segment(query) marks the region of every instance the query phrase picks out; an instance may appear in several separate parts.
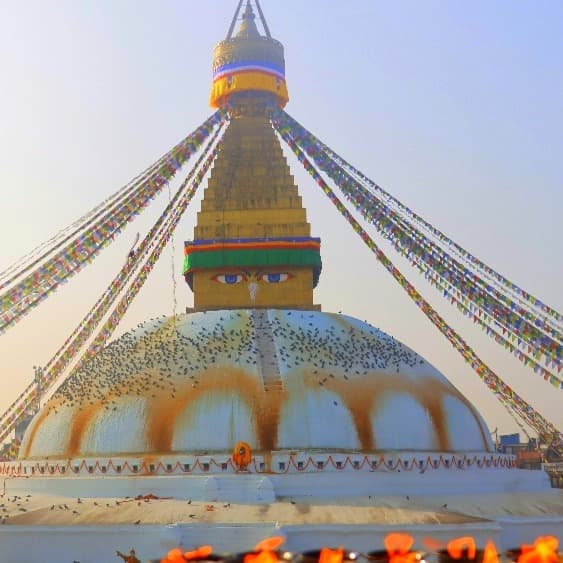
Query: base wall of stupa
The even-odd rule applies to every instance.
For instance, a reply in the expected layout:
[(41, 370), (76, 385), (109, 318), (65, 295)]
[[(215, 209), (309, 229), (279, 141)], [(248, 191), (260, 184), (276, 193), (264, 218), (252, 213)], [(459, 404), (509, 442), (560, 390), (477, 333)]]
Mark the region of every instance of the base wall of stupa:
[(235, 467), (230, 457), (224, 454), (201, 456), (164, 456), (148, 460), (134, 457), (97, 459), (91, 458), (64, 460), (25, 460), (0, 464), (0, 477), (4, 494), (17, 495), (33, 492), (73, 497), (132, 497), (152, 494), (160, 497), (228, 502), (267, 503), (286, 497), (317, 499), (330, 498), (352, 498), (373, 495), (436, 495), (451, 494), (532, 492), (550, 489), (549, 477), (544, 471), (516, 470), (513, 457), (500, 454), (469, 454), (451, 455), (436, 453), (425, 455), (420, 452), (394, 452), (372, 455), (331, 452), (303, 452), (299, 453), (273, 452), (267, 456), (256, 455), (246, 470)]

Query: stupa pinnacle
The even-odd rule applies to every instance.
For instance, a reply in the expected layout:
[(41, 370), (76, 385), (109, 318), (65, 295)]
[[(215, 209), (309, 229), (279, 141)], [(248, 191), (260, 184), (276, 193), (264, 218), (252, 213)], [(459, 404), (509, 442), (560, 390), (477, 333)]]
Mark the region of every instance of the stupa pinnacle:
[(311, 238), (305, 210), (279, 143), (268, 117), (270, 108), (284, 105), (287, 100), (284, 72), (283, 46), (272, 37), (261, 14), (267, 37), (260, 36), (251, 3), (247, 1), (238, 34), (219, 43), (215, 49), (213, 86), (211, 104), (229, 108), (231, 121), (224, 137), (199, 213), (193, 241), (186, 243), (184, 273), (194, 293), (195, 310), (277, 307), (313, 309), (313, 288), (317, 283), (321, 267), (319, 239)]
[(213, 68), (213, 82), (210, 101), (212, 107), (224, 107), (230, 102), (241, 102), (240, 94), (247, 93), (255, 100), (259, 92), (262, 99), (267, 99), (283, 108), (289, 99), (285, 78), (285, 65), (283, 44), (271, 37), (268, 26), (257, 2), (257, 6), (266, 36), (260, 35), (255, 20), (255, 15), (249, 0), (242, 15), (242, 22), (236, 36), (232, 34), (243, 3), (239, 3), (226, 39), (218, 43), (214, 49)]
[(260, 35), (257, 28), (255, 21), (255, 16), (250, 2), (247, 2), (244, 13), (242, 17), (242, 22), (237, 35), (238, 38), (242, 38), (259, 37)]
[(310, 225), (272, 124), (272, 112), (286, 102), (282, 46), (269, 33), (258, 2), (254, 2), (266, 34), (260, 36), (251, 2), (246, 2), (239, 31), (233, 35), (235, 21), (244, 4), (240, 1), (227, 38), (215, 48), (213, 98), (229, 118), (197, 218), (193, 240), (185, 244), (184, 276), (194, 293), (195, 313), (151, 321), (114, 341), (78, 367), (36, 415), (25, 433), (20, 452), (20, 459), (99, 457), (199, 455), (202, 451), (228, 456), (241, 441), (262, 457), (263, 471), (286, 471), (289, 454), (323, 451), (325, 456), (337, 452), (415, 451), (434, 452), (489, 452), (494, 448), (486, 425), (472, 404), (424, 359), (388, 335), (354, 318), (314, 311), (313, 292), (321, 270), (320, 239), (311, 237)]
[[(211, 104), (220, 109), (127, 188), (124, 206), (109, 199), (107, 227), (97, 221), (68, 248), (53, 250), (49, 267), (31, 273), (11, 294), (20, 298), (36, 283), (60, 283), (64, 263), (71, 272), (94, 256), (88, 249), (106, 245), (116, 234), (116, 215), (123, 224), (146, 204), (146, 192), (156, 193), (201, 146), (202, 154), (147, 237), (135, 246), (108, 289), (37, 378), (43, 390), (77, 359), (69, 374), (41, 406), (24, 433), (17, 460), (0, 461), (4, 497), (17, 497), (4, 510), (0, 530), (0, 561), (114, 561), (116, 547), (133, 545), (149, 557), (164, 547), (192, 548), (209, 538), (217, 552), (243, 552), (266, 534), (284, 535), (288, 550), (296, 551), (328, 544), (353, 546), (367, 553), (396, 526), (423, 542), (431, 535), (439, 542), (473, 533), (480, 544), (492, 538), (509, 548), (516, 534), (559, 533), (561, 520), (561, 498), (550, 493), (546, 473), (516, 470), (513, 456), (496, 452), (487, 425), (473, 404), (425, 359), (386, 333), (350, 316), (314, 310), (313, 291), (321, 271), (320, 239), (312, 238), (307, 216), (278, 139), (284, 139), (319, 186), (381, 262), (498, 397), (541, 429), (552, 427), (485, 365), (386, 257), (321, 176), (321, 170), (340, 188), (352, 206), (384, 234), (393, 233), (395, 247), (414, 254), (421, 269), (426, 257), (441, 257), (432, 270), (436, 285), (446, 269), (448, 284), (456, 283), (455, 259), (435, 246), (425, 246), (425, 236), (394, 210), (407, 208), (373, 183), (280, 109), (288, 102), (283, 46), (271, 36), (258, 0), (240, 0), (226, 38), (215, 47)], [(202, 201), (192, 241), (185, 243), (184, 275), (194, 293), (195, 313), (152, 318), (112, 341), (108, 340), (149, 274), (213, 161), (214, 167)], [(32, 384), (4, 414), (4, 436), (38, 401), (40, 391)], [(474, 311), (490, 314), (489, 304), (510, 325), (499, 303), (470, 284), (479, 277), (460, 277), (459, 291), (474, 287), (479, 302)], [(18, 320), (8, 312), (0, 314), (0, 325)], [(79, 360), (75, 352), (92, 342)], [(22, 532), (27, 544), (22, 558)]]

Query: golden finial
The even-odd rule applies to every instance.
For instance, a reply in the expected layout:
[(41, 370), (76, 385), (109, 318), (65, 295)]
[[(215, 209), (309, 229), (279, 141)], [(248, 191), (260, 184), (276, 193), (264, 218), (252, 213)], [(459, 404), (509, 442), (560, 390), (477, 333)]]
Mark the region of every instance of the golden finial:
[(263, 104), (284, 107), (289, 98), (285, 78), (285, 65), (283, 44), (271, 37), (270, 32), (258, 0), (253, 0), (266, 36), (261, 35), (256, 24), (256, 17), (251, 0), (247, 0), (241, 18), (241, 24), (237, 33), (233, 36), (237, 18), (243, 7), (243, 0), (240, 0), (231, 23), (226, 39), (217, 44), (214, 51), (213, 70), (213, 83), (210, 101), (212, 107), (224, 107), (235, 102), (243, 93), (245, 101), (254, 93), (255, 100)]
[(256, 26), (255, 15), (251, 4), (248, 0), (242, 18), (242, 22), (236, 37), (242, 38), (259, 37), (260, 35)]

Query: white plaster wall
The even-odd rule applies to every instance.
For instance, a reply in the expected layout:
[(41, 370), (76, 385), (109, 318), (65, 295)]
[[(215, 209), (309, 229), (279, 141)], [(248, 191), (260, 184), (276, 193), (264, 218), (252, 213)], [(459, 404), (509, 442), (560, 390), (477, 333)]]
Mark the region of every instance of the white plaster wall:
[(416, 469), (410, 472), (358, 471), (324, 471), (296, 474), (239, 474), (227, 473), (179, 475), (139, 476), (133, 477), (110, 475), (90, 477), (69, 474), (63, 477), (47, 477), (43, 476), (12, 478), (3, 478), (1, 482), (8, 495), (34, 493), (41, 493), (74, 497), (119, 497), (142, 495), (150, 492), (158, 496), (197, 500), (260, 503), (283, 497), (302, 497), (312, 501), (316, 499), (366, 497), (370, 495), (391, 496), (396, 495), (403, 499), (405, 495), (430, 496), (533, 492), (559, 491), (550, 488), (549, 479), (544, 471), (488, 469), (463, 470), (441, 469), (421, 473)]
[(412, 395), (389, 392), (379, 399), (376, 411), (371, 417), (376, 447), (383, 450), (402, 450), (412, 448), (414, 443), (421, 450), (434, 451), (438, 450), (438, 442), (434, 426), (427, 411), (422, 406)]
[(211, 393), (205, 393), (195, 401), (188, 406), (178, 418), (175, 424), (172, 445), (172, 451), (230, 451), (238, 441), (247, 441), (252, 448), (256, 448), (257, 441), (255, 431), (256, 423), (253, 419), (253, 414), (246, 401), (230, 390), (226, 391), (215, 390)]
[[(446, 378), (414, 352), (391, 337), (357, 319), (312, 311), (270, 310), (268, 314), (278, 357), (278, 366), (287, 400), (282, 401), (278, 448), (328, 448), (353, 450), (361, 448), (353, 422), (354, 415), (348, 409), (366, 408), (357, 402), (358, 383), (391, 385), (395, 379), (407, 387), (412, 380), (412, 395), (399, 391), (386, 395), (373, 406), (372, 425), (378, 449), (419, 449), (429, 451), (436, 449), (435, 432), (417, 394), (421, 377), (448, 385)], [(241, 370), (256, 381), (257, 390), (263, 386), (250, 310), (197, 313), (181, 317), (174, 328), (168, 319), (157, 319), (122, 337), (120, 354), (136, 345), (142, 337), (166, 338), (169, 332), (158, 330), (165, 326), (190, 339), (172, 367), (169, 382), (191, 391), (190, 372), (185, 372), (186, 357), (197, 356), (193, 373), (215, 368), (229, 377), (230, 370)], [(256, 448), (256, 421), (252, 420), (248, 404), (264, 400), (252, 385), (239, 391), (246, 401), (236, 399), (236, 394), (215, 388), (212, 395), (197, 397), (175, 423), (172, 447), (177, 451), (231, 450), (235, 441), (244, 440)], [(163, 398), (151, 388), (142, 398), (122, 396), (119, 377), (103, 372), (97, 373), (94, 366), (92, 376), (114, 402), (88, 422), (80, 449), (82, 455), (103, 455), (141, 452), (154, 453), (146, 441), (147, 413), (153, 400), (159, 401)], [(488, 430), (473, 408), (456, 398), (447, 396), (443, 403), (453, 451), (482, 451), (492, 447)], [(68, 456), (69, 430), (79, 411), (90, 404), (77, 392), (75, 408), (57, 407), (58, 413), (50, 412), (38, 428), (30, 457)], [(338, 379), (338, 387), (323, 386), (314, 378), (323, 370)], [(36, 418), (26, 434), (23, 451), (36, 422)], [(223, 342), (239, 342), (236, 352)], [(126, 373), (123, 377), (130, 383), (135, 374)], [(90, 379), (82, 374), (84, 386)], [(306, 343), (303, 350), (298, 349), (302, 341)], [(226, 334), (227, 340), (215, 345)], [(196, 343), (207, 343), (201, 350)], [(119, 364), (119, 356), (111, 360)]]
[(38, 422), (38, 416), (33, 419), (25, 434), (22, 442), (21, 451), (25, 451), (31, 435), (35, 434), (33, 442), (32, 455), (37, 457), (41, 457), (51, 455), (58, 456), (56, 455), (64, 456), (67, 446), (72, 422), (76, 409), (65, 406), (58, 406), (55, 411), (50, 412), (36, 430), (35, 429)]
[(278, 442), (279, 448), (309, 448), (313, 445), (317, 448), (339, 448), (360, 449), (360, 444), (354, 424), (349, 410), (343, 406), (341, 398), (335, 393), (325, 390), (294, 393), (293, 385), (288, 388), (289, 400), (283, 404), (280, 414), (280, 421), (278, 433)]
[(499, 525), (501, 529), (500, 545), (505, 549), (511, 549), (516, 548), (524, 544), (533, 544), (534, 540), (541, 536), (551, 535), (559, 538), (559, 549), (560, 553), (563, 543), (563, 516), (545, 516), (536, 518), (501, 517), (497, 519)]
[[(448, 433), (450, 442), (450, 446), (452, 450), (464, 449), (468, 451), (482, 451), (490, 450), (490, 441), (484, 441), (482, 435), (480, 425), (480, 420), (476, 418), (471, 410), (456, 397), (448, 396), (443, 399), (443, 407), (448, 423), (446, 426)], [(484, 436), (490, 435), (485, 426)]]
[(109, 411), (102, 408), (89, 424), (81, 442), (81, 452), (98, 452), (102, 455), (109, 455), (114, 452), (119, 452), (124, 454), (140, 452), (147, 450), (147, 442), (145, 434), (145, 425), (141, 422), (146, 420), (146, 412), (147, 402), (145, 398), (124, 397), (115, 399), (115, 410), (113, 404)]

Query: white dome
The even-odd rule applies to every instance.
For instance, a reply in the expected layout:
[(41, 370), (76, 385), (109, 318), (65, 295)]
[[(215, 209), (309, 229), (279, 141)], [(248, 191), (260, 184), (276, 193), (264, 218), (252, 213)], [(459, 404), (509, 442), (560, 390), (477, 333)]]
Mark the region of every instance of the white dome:
[(150, 321), (115, 341), (68, 379), (32, 421), (23, 440), (21, 458), (96, 456), (157, 453), (231, 451), (238, 441), (247, 441), (254, 450), (329, 450), (492, 451), (492, 443), (485, 423), (472, 404), (433, 367), (413, 351), (386, 334), (358, 320), (340, 315), (298, 310), (232, 310), (189, 314), (176, 319), (166, 318)]

